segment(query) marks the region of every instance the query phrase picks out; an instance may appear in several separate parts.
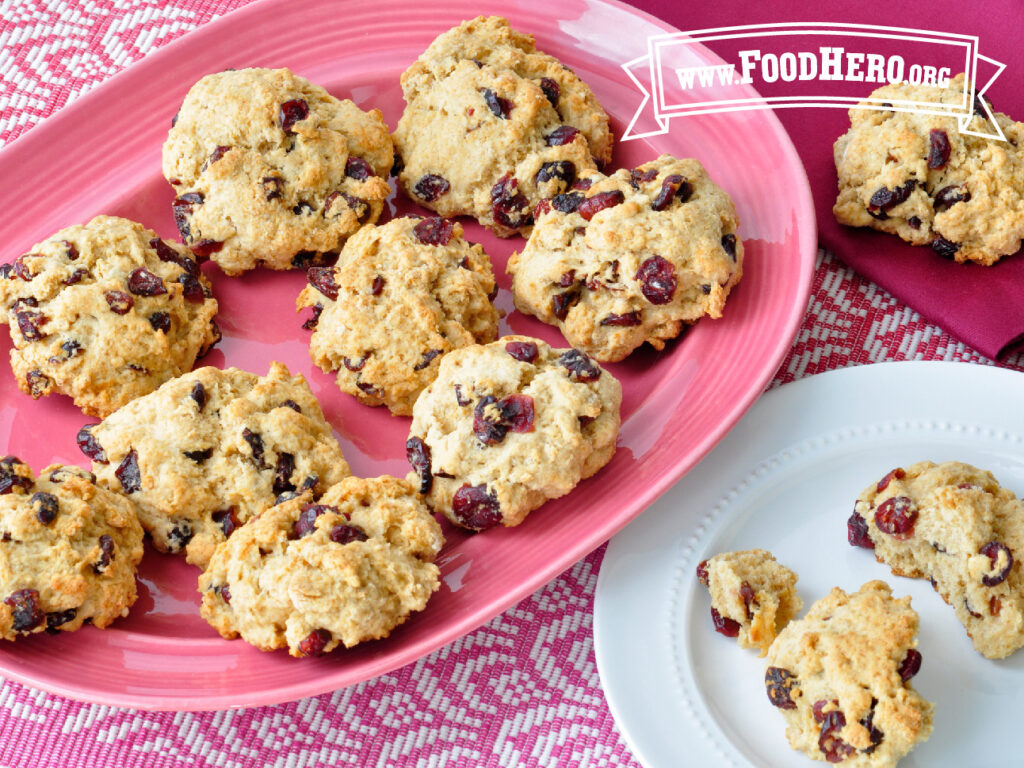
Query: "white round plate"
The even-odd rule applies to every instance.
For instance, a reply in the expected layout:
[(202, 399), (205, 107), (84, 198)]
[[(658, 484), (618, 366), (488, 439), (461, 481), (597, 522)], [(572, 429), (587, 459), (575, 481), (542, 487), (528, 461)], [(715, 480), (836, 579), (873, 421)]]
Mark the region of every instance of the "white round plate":
[(798, 590), (807, 608), (836, 585), (849, 591), (874, 578), (887, 581), (897, 597), (909, 594), (921, 620), (919, 644), (924, 664), (913, 685), (936, 706), (933, 736), (900, 762), (900, 768), (1022, 764), (1014, 732), (1024, 704), (1024, 651), (997, 662), (976, 654), (962, 626), (927, 581), (895, 577), (866, 550), (849, 546), (845, 524), (860, 491), (893, 468), (924, 460), (960, 460), (990, 470), (1004, 486), (1024, 496), (1024, 375), (1004, 369), (943, 361), (872, 364), (820, 374), (767, 393), (710, 455), (611, 541), (603, 562), (596, 591), (594, 630), (597, 666), (613, 715), (631, 749), (646, 768), (693, 766), (761, 766), (807, 768), (809, 759), (787, 747), (783, 720), (765, 697), (763, 659), (712, 630), (707, 592), (694, 578), (697, 562), (720, 551), (765, 547), (799, 574)]

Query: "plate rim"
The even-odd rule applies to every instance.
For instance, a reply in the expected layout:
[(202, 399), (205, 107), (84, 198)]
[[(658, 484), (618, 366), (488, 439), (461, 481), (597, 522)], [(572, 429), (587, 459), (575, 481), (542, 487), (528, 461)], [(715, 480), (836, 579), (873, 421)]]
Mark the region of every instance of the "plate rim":
[[(198, 711), (270, 705), (331, 691), (370, 679), (413, 662), (471, 632), (558, 576), (554, 573), (524, 579), (501, 600), (482, 605), (467, 613), (454, 629), (416, 644), (414, 652), (399, 663), (367, 661), (365, 673), (342, 683), (333, 680), (343, 672), (329, 673), (324, 677), (332, 681), (315, 687), (304, 681), (263, 690), (257, 693), (205, 695), (201, 701), (187, 702), (179, 697), (155, 694), (97, 691), (69, 680), (59, 684), (33, 674), (32, 667), (23, 668), (18, 657), (7, 656), (2, 663), (4, 676), (38, 689), (85, 702), (157, 711)], [(780, 313), (779, 332), (765, 357), (773, 362), (751, 379), (746, 396), (735, 401), (727, 414), (693, 448), (690, 461), (673, 466), (671, 472), (654, 480), (637, 494), (636, 513), (631, 518), (603, 521), (597, 526), (602, 537), (578, 555), (583, 557), (631, 521), (693, 467), (731, 430), (775, 375), (790, 348), (806, 311), (817, 254), (817, 232), (809, 182), (805, 169), (786, 130), (773, 112), (766, 116), (783, 151), (783, 162), (799, 181), (799, 189), (791, 191), (793, 210), (808, 213), (793, 251), (796, 277), (796, 299), (785, 314)], [(20, 135), (0, 151), (0, 168), (12, 162), (28, 147), (36, 146), (88, 109), (94, 101), (118, 91), (140, 71), (171, 62), (180, 49), (268, 13), (268, 9), (288, 5), (288, 0), (258, 0), (211, 20), (150, 53), (94, 87)], [(588, 0), (588, 4), (611, 6), (654, 25), (665, 31), (677, 31), (671, 25), (620, 0)], [(458, 0), (472, 16), (488, 10), (465, 0)], [(516, 5), (527, 8), (537, 0), (526, 0)]]

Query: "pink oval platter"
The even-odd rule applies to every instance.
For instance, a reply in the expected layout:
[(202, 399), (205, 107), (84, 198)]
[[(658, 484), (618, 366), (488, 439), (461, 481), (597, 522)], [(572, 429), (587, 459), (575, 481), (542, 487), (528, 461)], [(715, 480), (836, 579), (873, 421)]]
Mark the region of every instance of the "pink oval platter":
[[(613, 462), (566, 497), (543, 506), (518, 527), (469, 536), (446, 527), (447, 543), (439, 559), (444, 583), (429, 605), (386, 639), (314, 659), (296, 659), (220, 638), (198, 615), (197, 569), (148, 548), (139, 573), (140, 597), (130, 616), (108, 629), (29, 638), (0, 646), (0, 674), (44, 690), (87, 701), (141, 709), (202, 710), (271, 704), (334, 690), (393, 670), (461, 637), (534, 591), (617, 532), (702, 458), (760, 395), (788, 351), (806, 307), (816, 251), (816, 231), (807, 177), (783, 128), (769, 111), (677, 118), (666, 135), (618, 143), (611, 168), (635, 166), (665, 152), (699, 159), (736, 201), (746, 253), (745, 277), (730, 298), (722, 320), (704, 320), (659, 354), (647, 348), (608, 368), (623, 382), (623, 427)], [(403, 106), (398, 77), (440, 32), (478, 14), (504, 14), (515, 28), (534, 34), (539, 48), (560, 57), (593, 87), (620, 137), (642, 98), (620, 65), (647, 52), (647, 37), (673, 31), (654, 18), (611, 0), (443, 2), (340, 3), (261, 0), (182, 37), (87, 94), (0, 152), (0, 178), (25, 182), (0, 184), (0, 210), (5, 211), (0, 261), (9, 261), (58, 229), (106, 213), (137, 219), (169, 239), (178, 237), (169, 208), (174, 194), (160, 175), (161, 145), (185, 92), (202, 75), (230, 67), (285, 66), (366, 109), (379, 107), (393, 129)], [(225, 338), (201, 364), (236, 366), (264, 375), (273, 359), (306, 376), (335, 429), (354, 474), (406, 474), (404, 447), (410, 420), (359, 404), (336, 389), (332, 377), (312, 368), (294, 301), (304, 282), (303, 274), (261, 272), (230, 280), (208, 263)], [(86, 419), (65, 397), (34, 401), (20, 393), (7, 365), (0, 367), (0, 454), (14, 453), (38, 470), (54, 460), (87, 465), (73, 438)], [(536, 335), (557, 346), (566, 346), (556, 330), (514, 311), (504, 266), (522, 240), (501, 240), (466, 221), (467, 236), (488, 249), (501, 287), (496, 304), (507, 312), (501, 331)], [(415, 210), (409, 202), (397, 199), (391, 213)], [(12, 343), (4, 330), (0, 353), (5, 359)], [(717, 64), (712, 54), (697, 48), (696, 55)]]

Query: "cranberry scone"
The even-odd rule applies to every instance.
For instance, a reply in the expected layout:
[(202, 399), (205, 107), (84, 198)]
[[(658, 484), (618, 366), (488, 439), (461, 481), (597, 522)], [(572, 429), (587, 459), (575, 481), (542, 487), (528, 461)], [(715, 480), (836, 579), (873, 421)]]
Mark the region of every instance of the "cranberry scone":
[(422, 610), (439, 586), (439, 569), (433, 562), (443, 544), (441, 528), (412, 486), (404, 480), (386, 476), (370, 479), (348, 478), (328, 489), (316, 503), (308, 493), (271, 507), (252, 519), (218, 546), (199, 582), (202, 616), (225, 638), (239, 637), (264, 651), (287, 647), (291, 656), (319, 656), (343, 644), (347, 649), (365, 641), (384, 638), (413, 612)]
[(312, 307), (314, 314), (303, 327), (313, 328), (309, 352), (314, 363), (326, 372), (335, 372), (338, 387), (368, 405), (385, 405), (396, 415), (410, 415), (418, 394), (436, 377), (441, 357), (452, 350), (476, 343), (489, 343), (497, 338), (499, 314), (491, 302), (497, 291), (489, 259), (482, 246), (466, 241), (460, 224), (439, 218), (397, 218), (379, 227), (366, 227), (347, 241), (335, 267), (312, 267), (308, 273), (308, 285), (298, 297), (297, 309)]
[(279, 270), (333, 262), (345, 240), (364, 225), (378, 220), (390, 189), (386, 180), (394, 162), (393, 144), (379, 110), (364, 111), (349, 100), (342, 100), (286, 69), (249, 68), (206, 75), (191, 88), (174, 120), (163, 150), (163, 174), (176, 191), (173, 213), (183, 240), (197, 256), (210, 257), (230, 276), (261, 266)]
[(720, 318), (729, 293), (742, 277), (744, 247), (736, 232), (739, 222), (732, 199), (711, 180), (699, 161), (664, 155), (633, 170), (623, 169), (608, 178), (596, 172), (575, 183), (571, 190), (540, 202), (534, 229), (522, 251), (511, 256), (508, 263), (516, 309), (558, 327), (570, 344), (602, 362), (618, 362), (646, 342), (659, 351), (686, 326), (705, 316)]
[(165, 241), (138, 223), (120, 217), (97, 216), (85, 225), (64, 228), (9, 264), (0, 265), (0, 322), (9, 324), (12, 341), (11, 364), (20, 389), (35, 398), (55, 393), (68, 395), (85, 414), (102, 418), (134, 399), (151, 392), (166, 381), (188, 371), (222, 336), (214, 318), (219, 307), (194, 255), (177, 243)]
[(401, 77), (406, 106), (393, 137), (403, 166), (397, 182), (410, 198), (443, 216), (470, 215), (502, 237), (526, 234), (533, 222), (532, 212), (539, 200), (565, 191), (576, 178), (610, 161), (613, 142), (607, 115), (588, 86), (554, 57), (536, 50), (532, 36), (512, 30), (505, 18), (480, 16), (440, 35)]
[(116, 619), (127, 615), (137, 596), (135, 573), (143, 554), (143, 531), (130, 504), (123, 496), (98, 486), (94, 475), (75, 466), (53, 465), (46, 467), (37, 479), (25, 463), (10, 455), (0, 459), (0, 635), (7, 640), (44, 631), (75, 631), (87, 622), (104, 629)]
[(919, 619), (908, 598), (894, 599), (887, 583), (872, 580), (850, 595), (837, 587), (812, 606), (805, 617), (787, 624), (769, 649), (764, 683), (769, 700), (785, 718), (789, 745), (813, 759), (855, 768), (892, 768), (918, 744), (926, 740), (932, 731), (933, 704), (924, 699), (909, 682), (920, 669), (922, 656), (915, 646)]
[[(1020, 249), (1024, 231), (1024, 125), (1001, 113), (989, 111), (980, 95), (975, 100), (967, 129), (992, 131), (993, 120), (1006, 137), (1005, 141), (961, 132), (956, 115), (850, 109), (851, 128), (835, 142), (834, 153), (840, 191), (833, 210), (839, 223), (851, 226), (867, 226), (896, 235), (915, 245), (928, 245), (942, 257), (990, 265)], [(903, 84), (882, 86), (870, 95), (876, 103), (923, 102), (959, 109), (964, 103), (965, 75), (959, 74), (944, 87)]]
[(759, 648), (763, 657), (780, 630), (799, 613), (803, 604), (794, 587), (799, 578), (793, 571), (777, 562), (770, 552), (760, 549), (747, 550), (721, 553), (700, 562), (697, 568), (697, 578), (709, 591), (711, 599), (711, 613), (715, 630), (728, 637), (735, 637), (740, 648)]
[(991, 473), (961, 462), (934, 463), (926, 461), (893, 470), (861, 492), (847, 525), (849, 544), (873, 550), (877, 560), (889, 566), (895, 575), (929, 579), (937, 593), (953, 607), (978, 652), (990, 659), (1004, 658), (1024, 645), (1024, 578), (1018, 557), (1024, 550), (1024, 503), (1010, 491), (1000, 486)]
[(159, 551), (175, 553), (185, 550), (187, 561), (204, 568), (216, 546), (239, 526), (278, 499), (308, 491), (315, 497), (350, 474), (349, 469), (331, 428), (303, 376), (291, 376), (284, 365), (274, 362), (265, 378), (236, 368), (205, 367), (166, 383), (155, 392), (131, 403), (97, 425), (87, 425), (78, 433), (78, 445), (90, 459), (101, 484), (126, 495), (135, 505), (141, 522)]
[(598, 472), (614, 455), (620, 421), (621, 387), (617, 379), (576, 349), (554, 349), (540, 340), (522, 336), (507, 336), (493, 343), (460, 348), (443, 357), (436, 378), (416, 400), (406, 452), (413, 470), (408, 479), (417, 482), (429, 505), (459, 527), (480, 531), (497, 525), (516, 526), (545, 501), (566, 495), (582, 480)]

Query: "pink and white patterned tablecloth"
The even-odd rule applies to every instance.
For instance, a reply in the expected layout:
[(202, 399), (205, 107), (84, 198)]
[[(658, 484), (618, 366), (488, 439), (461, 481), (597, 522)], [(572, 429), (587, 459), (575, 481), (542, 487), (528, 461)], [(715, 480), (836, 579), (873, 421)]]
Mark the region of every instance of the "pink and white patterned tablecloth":
[[(638, 766), (616, 728), (602, 692), (594, 658), (592, 628), (594, 590), (604, 551), (603, 546), (530, 597), (470, 635), (404, 668), (355, 687), (274, 707), (211, 713), (149, 713), (78, 703), (5, 680), (0, 688), (0, 765), (67, 768), (196, 766), (213, 768), (337, 766)], [(246, 4), (248, 0), (0, 0), (0, 144), (8, 143), (86, 91), (161, 46), (216, 17)], [(771, 386), (835, 368), (890, 360), (937, 359), (992, 364), (823, 252), (818, 259), (808, 310), (795, 342)], [(1003, 364), (1024, 371), (1019, 354)]]

